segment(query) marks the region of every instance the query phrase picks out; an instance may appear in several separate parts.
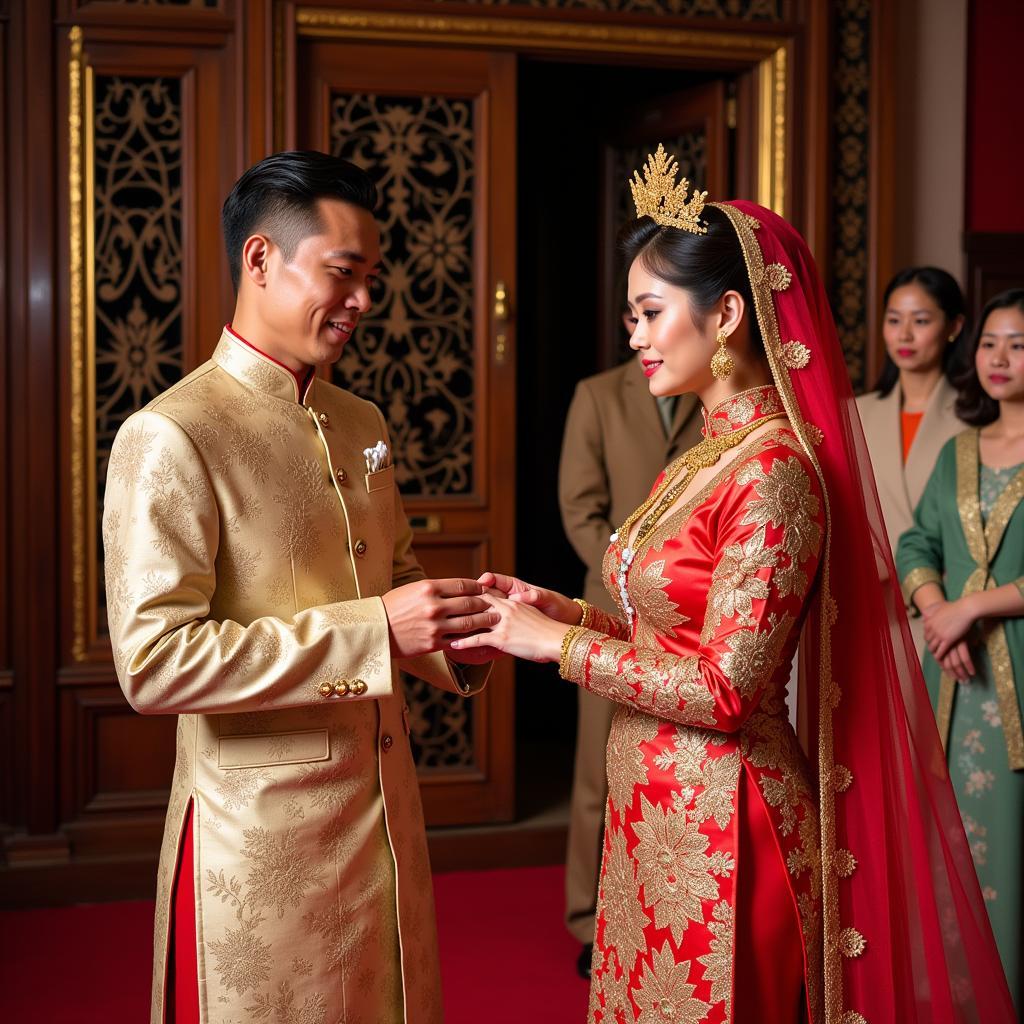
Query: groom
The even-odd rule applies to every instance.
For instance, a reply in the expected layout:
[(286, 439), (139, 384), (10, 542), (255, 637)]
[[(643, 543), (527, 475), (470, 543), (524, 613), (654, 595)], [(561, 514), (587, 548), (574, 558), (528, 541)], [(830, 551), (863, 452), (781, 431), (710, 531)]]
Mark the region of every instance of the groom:
[(103, 527), (110, 634), (118, 677), (129, 702), (143, 714), (178, 714), (176, 763), (159, 866), (152, 1020), (284, 1019), (440, 1022), (442, 1017), (431, 880), (399, 667), (443, 689), (469, 695), (483, 684), (485, 669), (455, 667), (441, 652), (452, 637), (495, 623), (475, 580), (426, 580), (411, 548), (411, 532), (397, 492), (386, 424), (377, 407), (317, 377), (315, 368), (336, 362), (370, 303), (370, 292), (381, 265), (375, 187), (362, 169), (314, 151), (270, 156), (242, 175), (223, 206), (223, 227), (238, 304), (210, 360), (126, 421), (116, 437), (109, 466)]

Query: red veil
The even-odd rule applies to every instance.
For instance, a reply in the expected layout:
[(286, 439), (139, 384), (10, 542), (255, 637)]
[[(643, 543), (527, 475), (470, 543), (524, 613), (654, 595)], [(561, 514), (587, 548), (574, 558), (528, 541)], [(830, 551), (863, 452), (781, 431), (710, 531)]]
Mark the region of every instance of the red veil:
[(800, 641), (800, 736), (818, 770), (823, 903), (823, 989), (826, 1024), (889, 1024), (893, 1022), (1001, 1024), (1015, 1019), (908, 625), (882, 518), (867, 450), (830, 308), (813, 260), (801, 236), (779, 216), (751, 202), (716, 203), (734, 225), (745, 255), (757, 315), (775, 381), (794, 428), (818, 472), (826, 498), (827, 536), (821, 571)]

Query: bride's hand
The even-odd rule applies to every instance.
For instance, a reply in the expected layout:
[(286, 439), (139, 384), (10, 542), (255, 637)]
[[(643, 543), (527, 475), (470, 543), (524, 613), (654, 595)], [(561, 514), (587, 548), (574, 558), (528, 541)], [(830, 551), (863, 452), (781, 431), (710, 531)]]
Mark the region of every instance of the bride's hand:
[(485, 572), (477, 581), (490, 592), (497, 591), (508, 597), (510, 601), (530, 605), (548, 617), (566, 625), (578, 625), (582, 616), (582, 610), (576, 602), (555, 591), (531, 585), (515, 577), (492, 572)]
[(460, 653), (480, 647), (490, 647), (519, 658), (536, 662), (559, 662), (561, 655), (561, 645), (567, 631), (567, 625), (558, 622), (522, 600), (484, 597), (500, 615), (499, 623), (474, 635), (459, 638), (451, 642), (452, 650)]

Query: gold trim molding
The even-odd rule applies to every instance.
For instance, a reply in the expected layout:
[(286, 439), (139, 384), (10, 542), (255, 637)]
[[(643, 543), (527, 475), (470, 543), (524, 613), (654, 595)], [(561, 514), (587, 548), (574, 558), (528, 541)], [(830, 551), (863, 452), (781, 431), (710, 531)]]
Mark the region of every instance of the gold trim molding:
[[(699, 58), (704, 65), (717, 59), (757, 65), (758, 96), (756, 136), (757, 170), (757, 201), (784, 217), (786, 213), (787, 129), (786, 118), (789, 83), (788, 39), (780, 36), (718, 30), (655, 28), (639, 25), (575, 22), (478, 15), (437, 15), (298, 7), (295, 13), (295, 29), (297, 37), (460, 45), (495, 48), (620, 54), (680, 58)], [(275, 88), (278, 108), (283, 110), (283, 69)], [(284, 25), (274, 35), (284, 36)]]
[(86, 475), (85, 426), (86, 318), (85, 188), (83, 165), (86, 156), (84, 136), (83, 93), (86, 89), (83, 48), (83, 32), (81, 26), (73, 26), (69, 35), (70, 51), (68, 68), (69, 196), (70, 394), (70, 477), (72, 556), (72, 658), (79, 662), (87, 659), (86, 612), (87, 567), (86, 562)]

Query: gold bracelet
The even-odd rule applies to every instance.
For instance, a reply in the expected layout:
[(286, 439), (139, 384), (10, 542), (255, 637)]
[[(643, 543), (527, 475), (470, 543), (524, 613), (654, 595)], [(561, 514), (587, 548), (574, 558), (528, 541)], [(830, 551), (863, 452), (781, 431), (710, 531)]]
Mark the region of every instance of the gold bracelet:
[(587, 631), (582, 625), (570, 626), (563, 638), (561, 646), (561, 652), (559, 664), (559, 673), (563, 678), (567, 678), (566, 673), (568, 662), (570, 649), (573, 643), (579, 635)]
[(573, 602), (577, 604), (581, 609), (582, 614), (580, 621), (577, 625), (583, 628), (588, 629), (592, 627), (593, 619), (593, 612), (592, 607), (585, 599), (579, 598), (574, 598)]

